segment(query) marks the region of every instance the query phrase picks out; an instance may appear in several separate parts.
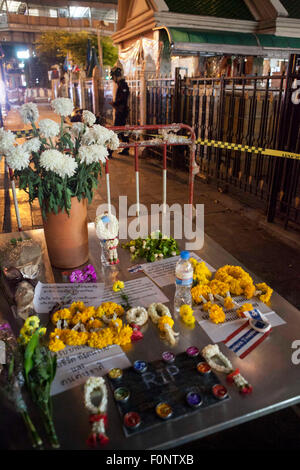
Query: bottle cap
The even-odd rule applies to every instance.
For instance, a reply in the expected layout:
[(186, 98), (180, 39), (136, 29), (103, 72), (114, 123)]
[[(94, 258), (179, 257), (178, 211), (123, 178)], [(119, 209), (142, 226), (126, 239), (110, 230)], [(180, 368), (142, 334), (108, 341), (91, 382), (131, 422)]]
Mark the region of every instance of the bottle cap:
[(180, 254), (181, 259), (185, 260), (189, 260), (190, 256), (190, 255), (189, 251), (182, 251)]

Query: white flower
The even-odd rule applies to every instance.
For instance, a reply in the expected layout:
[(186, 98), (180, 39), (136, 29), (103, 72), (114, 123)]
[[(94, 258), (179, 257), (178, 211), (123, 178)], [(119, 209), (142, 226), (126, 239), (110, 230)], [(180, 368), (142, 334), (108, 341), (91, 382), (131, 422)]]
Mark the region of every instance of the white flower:
[(119, 148), (120, 142), (118, 137), (117, 134), (112, 131), (111, 131), (113, 135), (112, 136), (109, 141), (108, 146), (109, 149), (112, 150), (117, 150)]
[(84, 145), (87, 145), (96, 144), (108, 146), (110, 142), (114, 135), (114, 132), (102, 126), (97, 124), (87, 130), (87, 131), (84, 135), (82, 141)]
[(134, 253), (136, 249), (134, 248), (136, 247), (132, 246), (130, 248), (130, 252)]
[(72, 100), (68, 98), (57, 98), (51, 101), (51, 103), (55, 113), (60, 115), (61, 116), (65, 117), (71, 115), (72, 112), (74, 108)]
[(48, 171), (52, 171), (58, 175), (63, 178), (66, 176), (70, 177), (73, 176), (78, 166), (74, 158), (69, 155), (66, 155), (54, 149), (44, 151), (41, 155), (40, 160), (40, 164), (44, 169)]
[(0, 128), (0, 154), (6, 154), (14, 145), (16, 139), (14, 134), (10, 131), (6, 131), (2, 128)]
[(35, 152), (35, 153), (39, 151), (41, 146), (41, 140), (40, 142), (39, 138), (36, 137), (27, 141), (23, 144), (25, 149), (30, 153)]
[(177, 255), (176, 251), (172, 251), (171, 254), (172, 256), (176, 256)]
[(96, 119), (96, 116), (91, 112), (87, 110), (84, 110), (83, 113), (82, 118), (83, 116), (83, 122), (89, 126), (91, 126), (95, 123)]
[(29, 124), (33, 123), (37, 121), (39, 117), (38, 107), (35, 103), (29, 102), (31, 103), (26, 103), (22, 105), (19, 111), (23, 121), (25, 124)]
[(44, 119), (40, 121), (39, 122), (39, 127), (40, 131), (46, 138), (53, 137), (57, 136), (59, 133), (59, 127), (58, 123), (50, 119)]
[(26, 148), (24, 143), (24, 145), (19, 145), (15, 147), (12, 147), (10, 151), (8, 151), (6, 157), (6, 161), (9, 167), (14, 170), (22, 170), (28, 167), (30, 162), (30, 154)]
[(77, 122), (72, 125), (72, 132), (75, 137), (79, 137), (80, 134), (83, 133), (85, 126), (82, 122)]
[(107, 158), (109, 154), (107, 150), (107, 148), (102, 145), (93, 144), (93, 145), (86, 146), (82, 146), (79, 148), (78, 155), (80, 161), (86, 163), (87, 165), (92, 164), (92, 163), (102, 161), (100, 162), (105, 163)]

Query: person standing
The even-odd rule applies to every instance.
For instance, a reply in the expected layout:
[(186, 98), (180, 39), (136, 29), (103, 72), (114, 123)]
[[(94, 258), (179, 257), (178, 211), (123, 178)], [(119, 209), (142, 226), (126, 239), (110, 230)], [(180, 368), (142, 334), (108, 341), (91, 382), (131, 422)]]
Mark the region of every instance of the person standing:
[(67, 98), (69, 97), (68, 92), (68, 88), (65, 77), (62, 77), (60, 80), (60, 84), (58, 88), (58, 97), (63, 98)]
[[(117, 85), (117, 90), (116, 94), (115, 99), (111, 104), (115, 110), (115, 115), (114, 126), (125, 126), (129, 111), (128, 102), (130, 91), (123, 74), (121, 67), (114, 67), (111, 71), (111, 78)], [(129, 138), (122, 133), (118, 135), (124, 143), (129, 143)], [(129, 155), (129, 148), (124, 148), (119, 154), (125, 155)]]

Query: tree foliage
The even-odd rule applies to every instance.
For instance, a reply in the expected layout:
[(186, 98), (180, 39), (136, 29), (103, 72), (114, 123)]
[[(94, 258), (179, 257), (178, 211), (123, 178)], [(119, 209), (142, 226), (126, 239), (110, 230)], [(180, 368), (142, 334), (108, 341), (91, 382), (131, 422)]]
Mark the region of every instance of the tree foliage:
[[(88, 44), (88, 40), (90, 40), (91, 47), (94, 46), (98, 55), (98, 46), (97, 35), (82, 31), (78, 33), (74, 33), (63, 30), (60, 31), (46, 32), (42, 34), (36, 43), (36, 51), (39, 58), (49, 66), (62, 63), (67, 55), (71, 58), (74, 64), (84, 67), (86, 65)], [(113, 66), (118, 57), (117, 47), (113, 46), (112, 40), (108, 37), (101, 38), (101, 43), (103, 54), (103, 64), (106, 66)]]

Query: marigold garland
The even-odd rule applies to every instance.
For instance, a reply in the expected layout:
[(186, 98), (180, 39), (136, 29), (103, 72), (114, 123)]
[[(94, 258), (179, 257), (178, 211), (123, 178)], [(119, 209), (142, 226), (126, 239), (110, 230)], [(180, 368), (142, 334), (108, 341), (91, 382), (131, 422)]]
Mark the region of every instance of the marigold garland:
[(221, 307), (216, 304), (213, 304), (209, 309), (209, 318), (210, 318), (212, 322), (217, 324), (219, 323), (223, 323), (225, 320), (225, 315), (224, 311)]
[(250, 303), (246, 303), (244, 304), (237, 310), (237, 314), (238, 316), (243, 318), (244, 317), (243, 313), (249, 311), (253, 310), (253, 305)]
[[(123, 307), (113, 302), (106, 302), (102, 304), (97, 308), (93, 307), (86, 307), (83, 302), (74, 302), (69, 309), (63, 309), (55, 312), (52, 318), (52, 322), (56, 327), (54, 331), (50, 334), (49, 349), (54, 352), (61, 350), (67, 345), (72, 346), (87, 345), (91, 347), (100, 349), (113, 344), (124, 345), (130, 343), (133, 331), (131, 327), (123, 324), (122, 320), (117, 317), (124, 314)], [(59, 327), (62, 320), (67, 321), (67, 328), (63, 328)], [(109, 326), (105, 325), (101, 319), (104, 316), (109, 322)], [(68, 327), (72, 325), (72, 330)]]
[[(269, 303), (273, 290), (263, 282), (255, 285), (251, 277), (242, 267), (238, 266), (226, 265), (218, 269), (212, 279), (212, 274), (203, 261), (202, 263), (193, 258), (189, 258), (194, 270), (194, 285), (191, 290), (192, 299), (195, 304), (201, 304), (202, 309), (209, 314), (210, 319), (215, 323), (219, 323), (224, 322), (226, 318), (225, 313), (222, 307), (226, 310), (237, 309), (237, 315), (242, 318), (243, 312), (248, 311), (253, 309), (252, 304), (245, 304), (239, 308), (231, 296), (244, 296), (247, 300), (257, 295), (261, 301), (267, 304)], [(187, 321), (192, 321), (191, 317), (187, 316)], [(215, 304), (215, 300), (219, 302), (222, 306)], [(184, 319), (185, 315), (181, 318)]]
[(266, 285), (268, 284), (264, 283), (259, 283), (255, 285), (255, 286), (258, 292), (259, 298), (261, 301), (267, 304), (269, 303), (273, 292), (273, 289)]

